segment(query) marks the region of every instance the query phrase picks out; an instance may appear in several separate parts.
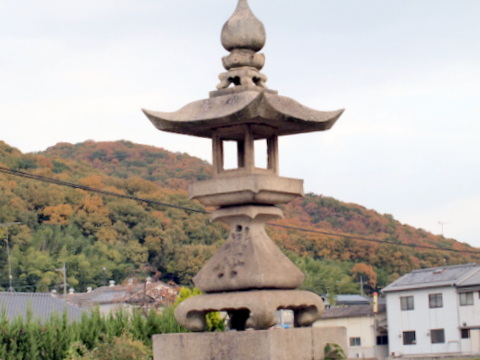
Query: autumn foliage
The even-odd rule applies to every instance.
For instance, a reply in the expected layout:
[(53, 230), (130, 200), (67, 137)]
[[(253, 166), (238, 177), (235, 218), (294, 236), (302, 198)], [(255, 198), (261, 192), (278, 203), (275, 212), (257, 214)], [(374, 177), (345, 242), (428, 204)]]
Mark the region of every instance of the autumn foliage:
[[(68, 285), (82, 292), (88, 286), (96, 287), (111, 279), (120, 282), (127, 277), (148, 275), (189, 285), (193, 276), (227, 237), (227, 228), (221, 224), (210, 224), (207, 214), (95, 193), (0, 173), (0, 223), (18, 222), (22, 224), (8, 227), (14, 286), (18, 291), (48, 291), (61, 285), (62, 274), (55, 270), (67, 264)], [(285, 218), (266, 227), (269, 235), (307, 275), (304, 287), (321, 292), (358, 292), (360, 278), (368, 291), (385, 285), (402, 274), (417, 268), (478, 261), (479, 256), (468, 252), (448, 252), (440, 249), (474, 250), (468, 245), (399, 223), (391, 215), (378, 213), (355, 204), (347, 204), (326, 196), (309, 194), (302, 199), (297, 199), (283, 207)], [(87, 141), (79, 144), (58, 144), (41, 153), (24, 154), (0, 141), (0, 166), (117, 193), (200, 210), (206, 210), (201, 204), (189, 200), (186, 189), (189, 182), (211, 177), (211, 166), (204, 161), (185, 154), (173, 153), (154, 147), (134, 144), (126, 141), (100, 142)], [(8, 288), (6, 241), (1, 241), (0, 287)], [(0, 228), (0, 239), (6, 239), (6, 228)]]

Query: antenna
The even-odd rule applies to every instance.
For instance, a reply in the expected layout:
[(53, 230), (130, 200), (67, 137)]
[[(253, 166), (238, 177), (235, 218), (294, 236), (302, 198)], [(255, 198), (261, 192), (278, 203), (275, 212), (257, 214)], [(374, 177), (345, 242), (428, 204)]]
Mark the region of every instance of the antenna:
[(8, 292), (15, 292), (15, 289), (13, 288), (12, 281), (13, 280), (11, 263), (10, 254), (9, 237), (8, 228), (9, 226), (21, 224), (20, 222), (8, 222), (10, 223), (6, 223), (0, 224), (0, 227), (4, 227), (6, 230), (6, 238), (7, 252), (7, 256), (9, 275), (9, 285)]
[(447, 222), (443, 221), (438, 221), (438, 224), (441, 225), (441, 233), (442, 237), (446, 237), (444, 235), (444, 225), (448, 224)]

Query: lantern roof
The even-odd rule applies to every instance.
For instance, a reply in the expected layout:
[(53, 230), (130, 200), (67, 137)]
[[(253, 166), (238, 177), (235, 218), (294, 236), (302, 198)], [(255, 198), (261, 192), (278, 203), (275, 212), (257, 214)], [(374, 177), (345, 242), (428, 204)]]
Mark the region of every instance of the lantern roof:
[(159, 130), (208, 138), (212, 138), (215, 129), (247, 124), (265, 126), (271, 134), (279, 136), (327, 130), (332, 127), (335, 122), (343, 112), (343, 109), (334, 111), (320, 111), (309, 108), (290, 98), (278, 95), (276, 91), (268, 89), (266, 85), (267, 77), (260, 72), (265, 62), (265, 55), (258, 53), (265, 44), (266, 36), (263, 24), (255, 16), (249, 8), (247, 0), (239, 0), (235, 11), (223, 27), (221, 35), (222, 46), (231, 53), (222, 59), (223, 65), (227, 72), (219, 74), (220, 82), (217, 86), (217, 90), (210, 92), (210, 98), (193, 102), (174, 112), (162, 112), (147, 110), (142, 110), (146, 115)]
[(219, 96), (193, 102), (174, 112), (159, 112), (144, 110), (145, 114), (159, 130), (208, 138), (212, 137), (213, 130), (221, 127), (248, 124), (255, 124), (264, 125), (271, 128), (271, 132), (279, 136), (326, 130), (332, 127), (344, 110), (328, 111), (317, 111), (302, 105), (291, 98), (258, 91), (244, 91), (237, 93)]

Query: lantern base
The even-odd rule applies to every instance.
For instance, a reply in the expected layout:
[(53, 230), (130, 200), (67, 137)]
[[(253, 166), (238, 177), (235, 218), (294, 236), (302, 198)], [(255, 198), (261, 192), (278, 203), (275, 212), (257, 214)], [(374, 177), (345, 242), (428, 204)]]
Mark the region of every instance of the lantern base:
[(327, 343), (334, 343), (340, 345), (343, 349), (347, 349), (346, 328), (342, 327), (331, 327), (329, 328), (312, 328), (282, 329), (251, 331), (233, 331), (221, 333), (189, 333), (157, 335), (153, 336), (153, 344), (154, 360), (183, 360), (187, 359), (194, 360), (277, 360), (321, 360), (325, 358), (324, 348)]

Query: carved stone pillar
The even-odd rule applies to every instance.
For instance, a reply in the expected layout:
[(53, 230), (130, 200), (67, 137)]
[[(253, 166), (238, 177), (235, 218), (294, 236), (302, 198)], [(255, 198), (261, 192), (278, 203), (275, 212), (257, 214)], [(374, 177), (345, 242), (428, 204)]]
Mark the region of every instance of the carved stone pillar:
[[(215, 91), (210, 92), (210, 98), (191, 103), (174, 113), (143, 111), (158, 129), (188, 135), (211, 138), (214, 173), (212, 179), (191, 184), (189, 189), (190, 197), (199, 201), (205, 205), (218, 207), (211, 215), (211, 221), (221, 221), (230, 225), (230, 233), (224, 244), (194, 278), (194, 284), (206, 294), (184, 300), (177, 308), (175, 315), (180, 324), (195, 332), (205, 331), (205, 316), (211, 311), (226, 311), (229, 316), (229, 327), (234, 330), (265, 330), (276, 324), (275, 311), (290, 308), (294, 313), (294, 327), (308, 327), (321, 316), (324, 307), (322, 299), (312, 292), (295, 290), (302, 284), (304, 277), (300, 270), (282, 253), (268, 236), (265, 230), (265, 223), (270, 220), (284, 217), (278, 205), (284, 204), (299, 196), (303, 196), (303, 181), (279, 176), (278, 140), (280, 136), (327, 130), (332, 127), (343, 111), (318, 111), (308, 108), (289, 98), (281, 96), (266, 87), (267, 77), (260, 72), (265, 62), (265, 55), (257, 53), (264, 47), (266, 37), (263, 25), (252, 13), (246, 0), (239, 0), (235, 12), (223, 27), (221, 36), (222, 44), (230, 54), (222, 59), (227, 72), (219, 74), (220, 82)], [(235, 159), (226, 159), (226, 145), (233, 145)], [(259, 156), (264, 156), (263, 167), (255, 163)], [(225, 160), (234, 160), (235, 166), (228, 168)], [(257, 144), (264, 144), (264, 151), (260, 155)], [(273, 359), (278, 357), (258, 357), (262, 359)], [(227, 356), (217, 359), (231, 359)]]

